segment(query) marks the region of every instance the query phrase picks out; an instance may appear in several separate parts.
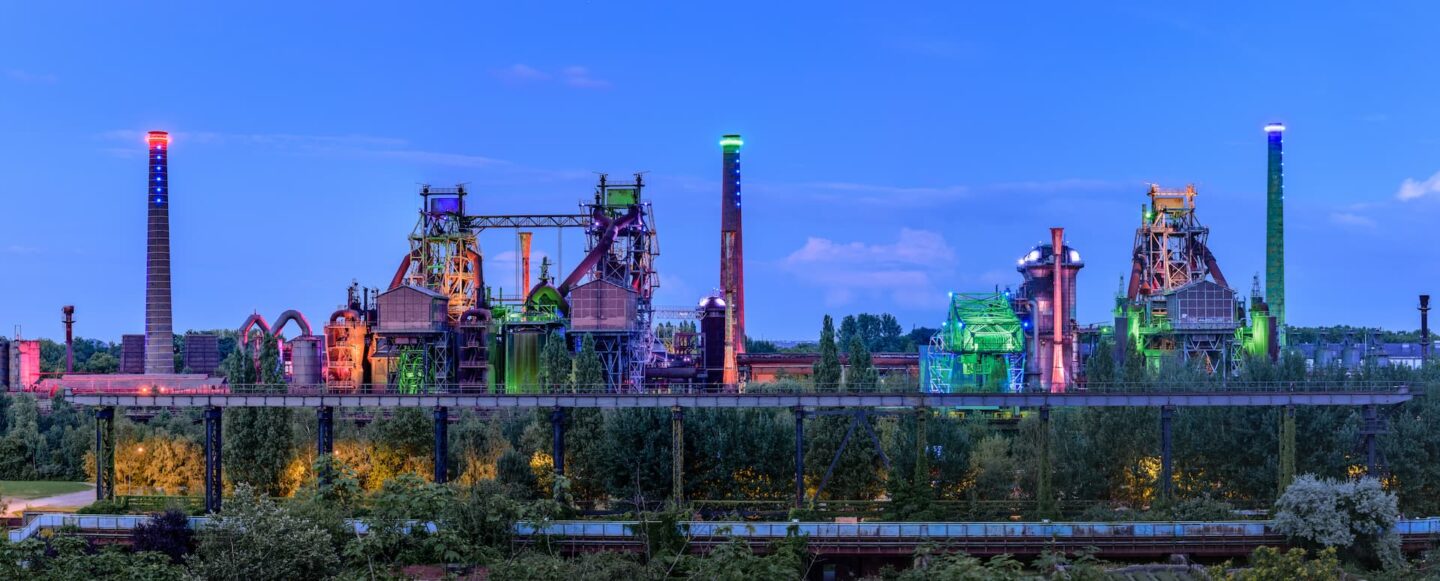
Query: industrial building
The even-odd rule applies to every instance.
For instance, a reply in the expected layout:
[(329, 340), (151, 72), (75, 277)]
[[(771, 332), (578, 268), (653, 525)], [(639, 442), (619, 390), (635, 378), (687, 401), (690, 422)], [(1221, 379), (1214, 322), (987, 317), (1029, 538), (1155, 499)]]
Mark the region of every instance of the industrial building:
[[(293, 387), (346, 392), (417, 394), (445, 391), (522, 394), (554, 389), (542, 384), (541, 353), (557, 340), (572, 354), (591, 344), (604, 367), (604, 384), (575, 388), (620, 393), (664, 389), (740, 391), (749, 383), (810, 376), (817, 353), (749, 354), (745, 352), (745, 304), (740, 154), (744, 140), (732, 133), (721, 138), (718, 290), (682, 308), (654, 305), (659, 249), (654, 210), (641, 173), (621, 184), (602, 174), (577, 214), (488, 215), (472, 201), (467, 188), (420, 187), (416, 224), (397, 251), (401, 258), (392, 279), (383, 287), (348, 286), (344, 303), (315, 329), (299, 311), (284, 311), (271, 326), (259, 313), (250, 314), (238, 330), (243, 346), (275, 340), (286, 380)], [(1196, 188), (1169, 189), (1150, 185), (1133, 240), (1128, 283), (1115, 300), (1113, 325), (1079, 325), (1076, 277), (1086, 264), (1061, 227), (1017, 259), (1017, 288), (978, 293), (951, 293), (944, 322), (920, 353), (875, 353), (872, 360), (882, 375), (907, 378), (927, 392), (1062, 391), (1085, 388), (1085, 358), (1108, 341), (1119, 361), (1136, 355), (1155, 368), (1170, 360), (1219, 373), (1234, 373), (1248, 358), (1277, 358), (1286, 346), (1284, 284), (1283, 124), (1265, 125), (1267, 165), (1266, 273), (1245, 300), (1229, 282), (1209, 244), (1210, 230), (1198, 217)], [(224, 383), (201, 381), (220, 366), (216, 336), (192, 334), (181, 337), (183, 375), (177, 375), (170, 302), (168, 133), (158, 131), (147, 134), (147, 245), (145, 333), (123, 336), (120, 373), (133, 376), (120, 383), (66, 371), (63, 382), (46, 384), (84, 390), (131, 384), (175, 390), (214, 389)], [(1428, 335), (1417, 346), (1377, 345), (1366, 339), (1297, 347), (1313, 365), (1356, 365), (1362, 360), (1414, 366), (1430, 351)], [(564, 273), (546, 258), (532, 280), (531, 246), (536, 230), (580, 230), (585, 240), (583, 258)], [(519, 256), (515, 287), (508, 293), (485, 280), (482, 233), (512, 230)], [(12, 390), (35, 386), (41, 380), (37, 341), (1, 341), (0, 377)], [(658, 336), (656, 324), (664, 320), (684, 322)], [(65, 307), (67, 338), (74, 309)]]

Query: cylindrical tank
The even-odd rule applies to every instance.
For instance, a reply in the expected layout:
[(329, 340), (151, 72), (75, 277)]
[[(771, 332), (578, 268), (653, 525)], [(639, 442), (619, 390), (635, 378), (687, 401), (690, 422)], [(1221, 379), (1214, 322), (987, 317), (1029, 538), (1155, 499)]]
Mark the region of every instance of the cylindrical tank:
[(320, 337), (312, 335), (304, 335), (289, 341), (289, 351), (291, 355), (291, 385), (301, 387), (310, 387), (319, 386), (322, 382), (322, 368), (320, 348), (321, 344)]
[[(1084, 265), (1079, 252), (1069, 245), (1063, 244), (1057, 258), (1052, 242), (1038, 245), (1017, 261), (1017, 271), (1022, 274), (1023, 280), (1018, 296), (1032, 306), (1027, 318), (1029, 338), (1028, 345), (1032, 352), (1027, 354), (1026, 368), (1027, 376), (1037, 379), (1044, 386), (1050, 386), (1054, 353), (1053, 346), (1055, 278), (1055, 263), (1058, 257), (1061, 266), (1061, 325), (1069, 325), (1076, 317), (1076, 279), (1078, 272)], [(1078, 366), (1076, 347), (1075, 328), (1062, 328), (1062, 351), (1072, 378)]]
[(721, 386), (724, 373), (726, 306), (724, 299), (714, 296), (702, 299), (700, 306), (702, 310), (701, 329), (703, 344), (703, 368), (706, 372), (705, 379), (706, 385), (717, 390)]

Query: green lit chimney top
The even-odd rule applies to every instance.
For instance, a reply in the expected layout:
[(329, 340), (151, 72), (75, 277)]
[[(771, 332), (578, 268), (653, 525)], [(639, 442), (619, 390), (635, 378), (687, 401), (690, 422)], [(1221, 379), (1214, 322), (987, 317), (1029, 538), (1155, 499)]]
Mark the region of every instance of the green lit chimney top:
[(720, 141), (721, 148), (726, 152), (738, 151), (743, 144), (743, 141), (740, 135), (736, 134), (723, 135)]

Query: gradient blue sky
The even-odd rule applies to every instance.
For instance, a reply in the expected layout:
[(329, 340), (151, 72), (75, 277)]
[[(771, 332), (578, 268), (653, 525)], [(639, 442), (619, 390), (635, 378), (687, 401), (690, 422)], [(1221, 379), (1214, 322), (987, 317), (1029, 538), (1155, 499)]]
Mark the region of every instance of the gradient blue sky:
[[(1243, 292), (1264, 264), (1264, 122), (1286, 122), (1290, 322), (1415, 328), (1414, 294), (1437, 289), (1437, 220), (1440, 216), (1440, 130), (1433, 26), (1440, 7), (1430, 3), (1248, 3), (1159, 6), (1152, 3), (731, 3), (416, 3), (243, 3), (216, 9), (189, 2), (69, 6), (15, 2), (0, 11), (0, 331), (58, 338), (61, 304), (77, 304), (78, 335), (111, 339), (143, 329), (145, 129), (173, 131), (171, 178), (176, 329), (234, 327), (256, 309), (268, 318), (294, 307), (318, 322), (339, 304), (352, 277), (372, 286), (388, 282), (415, 220), (416, 184), (470, 184), (472, 210), (488, 213), (564, 212), (590, 193), (594, 172), (648, 171), (661, 239), (662, 304), (688, 305), (717, 284), (720, 133), (743, 132), (749, 332), (775, 339), (814, 337), (823, 313), (894, 312), (906, 326), (939, 322), (946, 290), (977, 291), (1018, 283), (1013, 261), (1059, 225), (1082, 254), (1080, 319), (1104, 321), (1123, 273), (1147, 182), (1200, 187), (1199, 212), (1224, 271)], [(497, 232), (482, 239), (491, 283), (513, 288), (513, 238)], [(555, 235), (541, 232), (535, 248), (557, 255)], [(581, 239), (564, 241), (564, 262), (578, 260)]]

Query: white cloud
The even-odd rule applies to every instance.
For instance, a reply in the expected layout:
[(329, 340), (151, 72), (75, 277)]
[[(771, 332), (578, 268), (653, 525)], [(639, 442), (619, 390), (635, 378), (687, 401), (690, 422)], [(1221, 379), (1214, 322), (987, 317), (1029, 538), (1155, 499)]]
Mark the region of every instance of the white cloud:
[(21, 255), (36, 254), (41, 250), (36, 247), (14, 244), (10, 244), (0, 249), (4, 254)]
[(787, 264), (794, 265), (809, 263), (837, 263), (865, 265), (929, 265), (939, 262), (952, 262), (955, 258), (955, 252), (938, 232), (902, 228), (895, 244), (866, 244), (861, 242), (839, 243), (824, 238), (810, 237), (804, 246), (790, 254), (786, 259)]
[(1077, 178), (1066, 178), (1054, 180), (967, 185), (929, 186), (902, 186), (848, 182), (813, 182), (789, 185), (752, 184), (752, 191), (758, 189), (763, 192), (778, 190), (802, 190), (818, 201), (881, 205), (891, 207), (902, 206), (917, 207), (938, 205), (986, 194), (1011, 194), (1056, 195), (1074, 192), (1122, 188), (1126, 186), (1114, 181)]
[(1369, 228), (1374, 228), (1379, 224), (1373, 219), (1356, 213), (1348, 212), (1332, 212), (1330, 218), (1332, 222), (1339, 225), (1354, 226)]
[(1440, 171), (1423, 181), (1418, 181), (1412, 178), (1408, 178), (1403, 181), (1395, 197), (1401, 201), (1408, 201), (1420, 198), (1432, 193), (1440, 193)]
[(861, 298), (880, 296), (906, 307), (932, 307), (943, 302), (942, 294), (937, 291), (930, 273), (947, 270), (957, 255), (939, 233), (902, 228), (894, 243), (837, 242), (826, 238), (810, 237), (803, 246), (787, 256), (781, 266), (804, 283), (823, 288), (823, 299), (828, 307), (839, 307)]
[(612, 85), (609, 81), (595, 77), (587, 67), (575, 65), (568, 66), (552, 73), (521, 63), (517, 63), (494, 71), (494, 76), (507, 83), (518, 84), (544, 83), (554, 81), (571, 87), (585, 89), (609, 89)]

